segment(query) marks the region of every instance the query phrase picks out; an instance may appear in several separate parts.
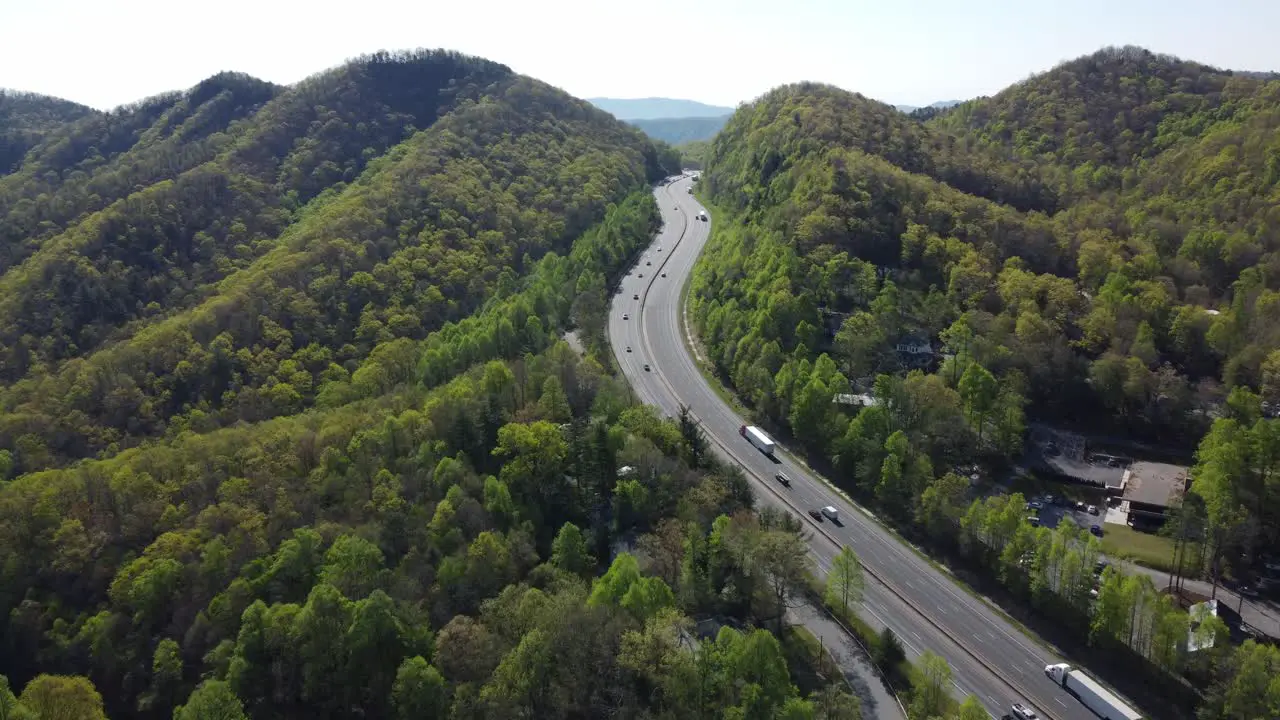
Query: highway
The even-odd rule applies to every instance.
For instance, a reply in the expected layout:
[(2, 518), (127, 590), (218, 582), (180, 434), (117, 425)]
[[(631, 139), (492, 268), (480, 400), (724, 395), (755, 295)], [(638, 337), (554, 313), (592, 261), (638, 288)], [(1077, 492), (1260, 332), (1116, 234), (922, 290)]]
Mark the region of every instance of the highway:
[[(902, 640), (910, 658), (930, 649), (950, 662), (958, 695), (975, 694), (994, 717), (1005, 715), (1014, 701), (1031, 705), (1047, 720), (1095, 720), (1095, 715), (1044, 675), (1044, 665), (1062, 661), (1017, 631), (1007, 618), (959, 588), (946, 574), (928, 563), (870, 517), (868, 512), (844, 499), (779, 447), (776, 461), (755, 450), (737, 431), (745, 421), (705, 382), (683, 337), (681, 291), (709, 235), (710, 222), (696, 219), (702, 208), (688, 190), (692, 179), (683, 178), (654, 190), (664, 221), (663, 229), (623, 281), (611, 304), (608, 331), (616, 361), (640, 400), (673, 417), (684, 403), (699, 421), (716, 453), (746, 470), (759, 501), (786, 509), (806, 523), (812, 534), (811, 547), (816, 566), (825, 574), (842, 543), (854, 548), (866, 569), (867, 586), (860, 614), (877, 629), (887, 626)], [(814, 521), (807, 512), (829, 504), (838, 508), (841, 524)], [(773, 480), (779, 471), (791, 479), (790, 489)]]

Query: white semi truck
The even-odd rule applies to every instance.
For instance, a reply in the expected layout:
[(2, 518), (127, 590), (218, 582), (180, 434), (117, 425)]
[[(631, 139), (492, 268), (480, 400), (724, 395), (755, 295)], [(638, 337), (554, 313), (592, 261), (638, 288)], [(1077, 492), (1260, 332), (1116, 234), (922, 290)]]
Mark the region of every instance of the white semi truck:
[(774, 455), (775, 445), (774, 441), (758, 427), (753, 426), (741, 425), (739, 433), (762, 452), (771, 457)]
[(1046, 665), (1045, 670), (1046, 675), (1077, 698), (1083, 704), (1104, 720), (1144, 720), (1142, 714), (1131, 708), (1092, 678), (1064, 663)]

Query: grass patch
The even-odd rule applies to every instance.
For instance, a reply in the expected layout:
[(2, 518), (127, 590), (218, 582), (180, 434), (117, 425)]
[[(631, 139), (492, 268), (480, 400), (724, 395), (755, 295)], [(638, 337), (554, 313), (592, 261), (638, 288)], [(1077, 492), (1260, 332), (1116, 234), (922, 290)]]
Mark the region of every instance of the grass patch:
[(819, 690), (838, 678), (839, 673), (833, 661), (823, 649), (818, 639), (803, 626), (789, 625), (784, 628), (780, 641), (790, 672), (792, 682), (797, 686), (802, 696)]
[(1109, 524), (1103, 525), (1104, 533), (1101, 543), (1103, 553), (1109, 556), (1129, 560), (1148, 567), (1168, 572), (1173, 570), (1173, 540), (1154, 534), (1137, 531), (1127, 525)]

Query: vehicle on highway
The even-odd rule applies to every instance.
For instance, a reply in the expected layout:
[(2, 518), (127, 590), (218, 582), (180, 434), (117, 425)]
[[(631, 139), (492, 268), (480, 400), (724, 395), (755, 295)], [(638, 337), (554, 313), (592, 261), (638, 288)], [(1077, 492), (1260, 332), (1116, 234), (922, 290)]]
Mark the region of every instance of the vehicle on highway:
[(646, 266), (651, 266), (651, 261), (646, 261)]
[(643, 368), (645, 372), (649, 372), (651, 370), (650, 365), (647, 363), (643, 365)]
[(633, 294), (633, 300), (639, 300), (639, 295), (637, 294)]
[(632, 351), (631, 346), (626, 346), (626, 351), (627, 353), (631, 353)]
[(707, 221), (708, 219), (707, 215), (706, 215), (705, 211), (700, 211), (697, 216), (699, 220), (703, 221)]
[(1014, 703), (1011, 708), (1013, 717), (1017, 720), (1038, 720), (1038, 716), (1031, 708), (1020, 703)]
[(1044, 670), (1047, 676), (1074, 696), (1083, 704), (1104, 720), (1144, 720), (1142, 714), (1133, 709), (1093, 679), (1065, 663), (1047, 665)]
[(667, 277), (667, 273), (666, 272), (662, 272), (660, 276), (664, 278)]
[(790, 487), (791, 483), (790, 479), (786, 475), (781, 473), (775, 474), (775, 478), (778, 482), (787, 487)]
[(624, 313), (622, 317), (623, 320), (629, 320), (629, 314), (625, 313)]
[(663, 247), (661, 245), (657, 247), (657, 252), (661, 252), (663, 249)]
[(739, 430), (740, 435), (747, 439), (750, 443), (766, 455), (772, 457), (776, 446), (773, 440), (758, 427), (752, 426), (742, 425)]
[(814, 509), (815, 510), (809, 510), (807, 513), (817, 521), (822, 523), (823, 517), (822, 513), (818, 510)]
[(639, 273), (638, 276), (639, 278), (643, 278), (644, 276), (644, 274), (643, 273)]
[(833, 506), (826, 506), (821, 509), (821, 514), (834, 522), (838, 522), (839, 518), (838, 509)]

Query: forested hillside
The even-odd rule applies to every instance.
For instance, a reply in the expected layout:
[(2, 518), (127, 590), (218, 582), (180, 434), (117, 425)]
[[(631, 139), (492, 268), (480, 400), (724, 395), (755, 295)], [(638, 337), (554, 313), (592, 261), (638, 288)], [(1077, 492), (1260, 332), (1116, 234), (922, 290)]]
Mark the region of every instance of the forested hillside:
[[(286, 89), (232, 73), (122, 109), (43, 124), (16, 169), (0, 179), (6, 261), (0, 283), (0, 718), (394, 718), (775, 716), (837, 720), (857, 717), (857, 700), (812, 668), (781, 636), (751, 626), (775, 623), (786, 604), (766, 579), (805, 572), (804, 540), (794, 519), (752, 514), (745, 477), (712, 461), (695, 422), (660, 420), (600, 365), (609, 292), (660, 221), (648, 183), (678, 169), (678, 155), (593, 107), (494, 63), (443, 51), (365, 57)], [(743, 629), (698, 630), (693, 615), (715, 615)], [(580, 356), (560, 337), (571, 329), (586, 349)]]
[[(1207, 681), (1214, 664), (1177, 649), (1190, 621), (1139, 579), (1110, 578), (1096, 607), (1082, 572), (1098, 549), (1088, 534), (1037, 529), (1024, 522), (1021, 495), (970, 502), (967, 481), (947, 471), (979, 464), (1002, 474), (1021, 455), (1025, 426), (1031, 419), (1142, 441), (1176, 456), (1203, 440), (1187, 517), (1201, 559), (1241, 573), (1280, 538), (1273, 443), (1280, 424), (1267, 409), (1280, 399), (1280, 323), (1271, 312), (1280, 293), (1280, 84), (1264, 76), (1240, 75), (1131, 48), (1104, 50), (1029, 79), (997, 95), (914, 118), (846, 91), (811, 84), (780, 87), (735, 113), (709, 149), (702, 186), (722, 218), (691, 285), (691, 310), (717, 372), (765, 419), (832, 466), (843, 483), (915, 533), (992, 570), (992, 576), (1103, 648), (1124, 646), (1153, 667)], [(1222, 663), (1215, 703), (1233, 691), (1240, 663)], [(872, 395), (867, 407), (832, 403), (835, 395)], [(1135, 633), (1130, 612), (1148, 615), (1153, 634)], [(1277, 662), (1263, 652), (1246, 655), (1254, 665)]]
[(51, 97), (28, 93), (0, 90), (0, 176), (5, 175), (18, 165), (27, 151), (39, 143), (46, 133), (61, 126), (94, 113), (92, 109), (75, 103)]
[[(8, 228), (32, 228), (8, 250), (20, 258), (0, 279), (0, 439), (22, 473), (134, 445), (145, 438), (253, 421), (379, 392), (414, 370), (402, 347), (472, 313), (487, 296), (503, 294), (547, 252), (565, 253), (573, 241), (629, 190), (660, 174), (658, 151), (641, 134), (588, 105), (493, 63), (442, 52), (364, 58), (284, 90), (238, 76), (218, 76), (190, 91), (70, 125), (30, 152), (22, 169), (0, 181), (10, 199)], [(382, 368), (351, 377), (367, 359)]]

